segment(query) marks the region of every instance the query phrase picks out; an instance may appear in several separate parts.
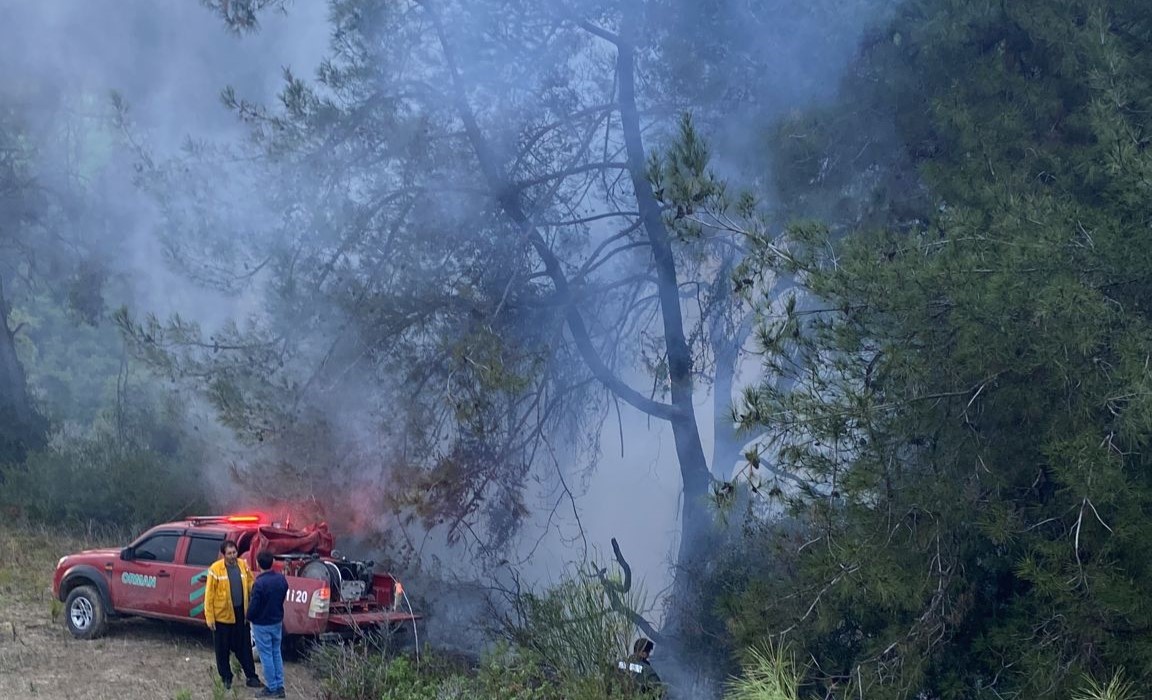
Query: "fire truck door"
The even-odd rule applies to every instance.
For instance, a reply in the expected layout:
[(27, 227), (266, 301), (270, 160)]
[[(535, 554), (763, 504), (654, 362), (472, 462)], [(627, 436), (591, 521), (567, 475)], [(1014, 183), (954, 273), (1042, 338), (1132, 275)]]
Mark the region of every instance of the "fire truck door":
[(182, 617), (193, 618), (203, 622), (204, 618), (204, 596), (206, 585), (206, 578), (210, 565), (220, 557), (219, 551), (224, 536), (198, 532), (186, 538), (187, 545), (180, 555), (181, 563), (174, 570), (172, 614)]
[(130, 547), (130, 558), (116, 560), (111, 581), (113, 601), (118, 611), (147, 613), (165, 615), (170, 613), (172, 586), (175, 555), (180, 538), (179, 532), (156, 532)]

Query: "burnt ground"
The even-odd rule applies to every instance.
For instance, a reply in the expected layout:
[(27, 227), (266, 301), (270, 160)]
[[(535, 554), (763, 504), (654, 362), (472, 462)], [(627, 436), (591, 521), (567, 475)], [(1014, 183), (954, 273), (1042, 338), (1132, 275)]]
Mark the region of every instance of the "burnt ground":
[[(112, 621), (105, 636), (93, 641), (75, 640), (64, 627), (62, 606), (53, 603), (50, 588), (55, 561), (65, 553), (117, 541), (111, 537), (60, 535), (43, 531), (0, 528), (0, 698), (7, 700), (183, 700), (252, 697), (252, 690), (239, 687), (227, 694), (213, 686), (216, 678), (210, 632), (192, 627), (135, 618)], [(306, 664), (285, 661), (286, 690), (289, 697), (314, 700), (322, 697), (321, 685)]]

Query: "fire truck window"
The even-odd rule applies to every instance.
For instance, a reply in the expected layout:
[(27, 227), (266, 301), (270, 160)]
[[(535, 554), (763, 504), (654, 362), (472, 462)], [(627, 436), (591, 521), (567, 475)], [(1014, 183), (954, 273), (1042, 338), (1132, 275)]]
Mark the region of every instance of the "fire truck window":
[(223, 538), (192, 537), (190, 540), (185, 563), (190, 566), (208, 566), (215, 562), (221, 556), (219, 551)]
[(179, 535), (174, 533), (163, 533), (152, 536), (134, 548), (136, 560), (141, 560), (161, 562), (173, 562)]

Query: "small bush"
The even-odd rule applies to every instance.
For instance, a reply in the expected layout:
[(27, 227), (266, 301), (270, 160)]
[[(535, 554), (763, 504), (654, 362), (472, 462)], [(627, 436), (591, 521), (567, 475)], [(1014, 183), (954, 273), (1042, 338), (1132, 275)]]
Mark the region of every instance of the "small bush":
[[(635, 627), (626, 614), (614, 608), (604, 590), (604, 583), (587, 574), (566, 580), (542, 594), (526, 593), (514, 601), (515, 614), (504, 622), (504, 634), (518, 652), (526, 656), (533, 664), (551, 670), (559, 680), (571, 684), (594, 684), (603, 694), (599, 697), (608, 697), (617, 682), (616, 663), (629, 648), (636, 634)], [(631, 610), (643, 612), (645, 606), (644, 595), (634, 589), (622, 595), (625, 606)]]
[(429, 671), (422, 675), (412, 662), (405, 658), (386, 658), (370, 645), (340, 645), (320, 647), (312, 656), (312, 662), (323, 678), (324, 700), (414, 700), (436, 697), (435, 688), (437, 679)]
[(511, 700), (614, 700), (630, 697), (605, 684), (601, 672), (586, 677), (558, 676), (552, 669), (509, 647), (501, 646), (486, 656), (484, 662), (475, 673), (458, 686), (458, 695), (440, 696), (440, 700), (464, 700), (468, 698), (507, 698)]
[(1104, 685), (1092, 678), (1085, 678), (1082, 688), (1074, 692), (1071, 700), (1135, 700), (1138, 696), (1134, 685), (1125, 679), (1123, 669)]
[(214, 669), (209, 670), (212, 681), (212, 700), (229, 700), (237, 697), (235, 687), (231, 690), (225, 689), (223, 682), (216, 673)]
[(748, 651), (742, 677), (730, 680), (724, 700), (799, 700), (800, 676), (793, 657), (780, 646), (770, 646), (763, 649), (754, 648)]

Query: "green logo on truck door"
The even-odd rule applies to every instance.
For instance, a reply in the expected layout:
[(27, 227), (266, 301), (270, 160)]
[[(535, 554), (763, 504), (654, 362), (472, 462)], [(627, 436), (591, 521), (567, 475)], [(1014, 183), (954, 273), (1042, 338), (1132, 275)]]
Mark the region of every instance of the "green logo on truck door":
[(206, 569), (193, 575), (190, 582), (193, 587), (189, 597), (189, 602), (192, 606), (188, 615), (194, 618), (202, 614), (204, 609), (204, 597), (206, 586), (206, 577), (210, 569)]

